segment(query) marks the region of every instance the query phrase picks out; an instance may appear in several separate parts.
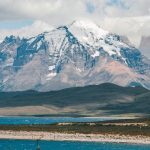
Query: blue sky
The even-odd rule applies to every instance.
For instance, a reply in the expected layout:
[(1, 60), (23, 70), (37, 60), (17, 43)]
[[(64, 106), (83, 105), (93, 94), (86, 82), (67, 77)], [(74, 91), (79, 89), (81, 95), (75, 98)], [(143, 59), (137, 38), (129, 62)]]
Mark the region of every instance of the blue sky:
[(123, 9), (129, 9), (129, 7), (131, 6), (127, 5), (127, 2), (126, 4), (124, 0), (107, 0), (108, 2), (107, 1), (108, 5), (114, 5)]
[[(117, 7), (122, 7), (122, 9), (125, 9), (124, 4), (122, 1), (123, 0), (106, 0), (106, 5), (110, 6), (114, 6), (113, 5)], [(88, 12), (92, 14), (93, 13), (94, 13), (97, 8), (96, 3), (93, 2), (95, 1), (90, 0), (92, 1), (88, 0), (90, 1), (87, 1), (86, 5), (87, 9)]]
[(31, 25), (33, 22), (33, 20), (17, 20), (19, 21), (15, 20), (11, 20), (13, 21), (1, 21), (0, 24), (0, 29), (17, 29), (22, 28), (22, 27)]
[(94, 13), (94, 12), (96, 8), (96, 7), (93, 3), (89, 1), (88, 3), (87, 1), (86, 8), (87, 6), (87, 11), (90, 13)]

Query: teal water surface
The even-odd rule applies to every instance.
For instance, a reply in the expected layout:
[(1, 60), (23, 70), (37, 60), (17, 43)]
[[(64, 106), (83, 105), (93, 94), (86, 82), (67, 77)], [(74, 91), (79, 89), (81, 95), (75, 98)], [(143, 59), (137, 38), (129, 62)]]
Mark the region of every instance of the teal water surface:
[(76, 117), (78, 118), (70, 117), (31, 117), (15, 116), (16, 117), (9, 116), (11, 117), (7, 116), (9, 117), (0, 117), (0, 125), (7, 125), (11, 124), (15, 125), (28, 124), (51, 124), (55, 123), (70, 122), (94, 122), (108, 120), (116, 119), (117, 118), (112, 118), (96, 117)]
[[(150, 145), (141, 145), (127, 144), (105, 143), (101, 143), (83, 142), (63, 142), (45, 141), (41, 141), (39, 142), (41, 150), (150, 150)], [(18, 140), (0, 140), (0, 150), (36, 150), (36, 145), (37, 145), (36, 141)]]

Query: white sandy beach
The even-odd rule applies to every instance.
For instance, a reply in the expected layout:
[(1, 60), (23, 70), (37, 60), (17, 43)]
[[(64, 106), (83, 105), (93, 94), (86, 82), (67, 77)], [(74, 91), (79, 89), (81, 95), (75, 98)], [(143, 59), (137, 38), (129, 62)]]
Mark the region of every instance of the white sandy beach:
[(41, 140), (58, 141), (79, 141), (96, 142), (109, 142), (122, 143), (126, 143), (143, 144), (150, 144), (150, 137), (142, 136), (133, 136), (115, 135), (110, 134), (112, 135), (106, 134), (108, 135), (96, 134), (73, 134), (59, 133), (41, 132), (34, 131), (30, 132), (22, 131), (0, 131), (0, 139), (16, 139), (35, 140), (39, 139)]

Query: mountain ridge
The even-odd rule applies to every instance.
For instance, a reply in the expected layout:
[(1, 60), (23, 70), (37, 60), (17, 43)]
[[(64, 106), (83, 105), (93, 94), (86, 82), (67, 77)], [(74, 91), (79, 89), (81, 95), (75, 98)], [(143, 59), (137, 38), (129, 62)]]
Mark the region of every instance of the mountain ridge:
[[(124, 43), (119, 35), (113, 34), (105, 31), (95, 24), (90, 22), (89, 24), (81, 21), (76, 21), (69, 25), (65, 26), (61, 26), (49, 32), (45, 32), (34, 37), (27, 39), (17, 39), (20, 41), (18, 43), (14, 43), (16, 47), (13, 48), (11, 39), (16, 37), (10, 37), (10, 42), (5, 42), (3, 41), (0, 45), (1, 75), (0, 83), (2, 91), (6, 91), (25, 90), (33, 89), (41, 91), (49, 91), (54, 89), (57, 90), (69, 87), (80, 86), (85, 86), (89, 84), (98, 84), (107, 82), (114, 83), (120, 85), (127, 86), (134, 82), (143, 86), (150, 89), (150, 60), (149, 60), (141, 54), (139, 50), (132, 46), (127, 44), (126, 42)], [(13, 53), (10, 54), (11, 50)]]
[[(141, 115), (145, 116), (150, 114), (148, 107), (149, 107), (149, 99), (146, 98), (150, 95), (150, 91), (141, 87), (121, 87), (117, 85), (108, 83), (105, 83), (100, 85), (93, 85), (82, 87), (76, 87), (65, 89), (58, 91), (43, 92), (33, 91), (6, 92), (0, 92), (0, 115), (48, 115), (46, 114), (57, 116), (88, 116), (113, 115), (129, 115), (141, 116)], [(5, 110), (7, 106), (7, 111)]]

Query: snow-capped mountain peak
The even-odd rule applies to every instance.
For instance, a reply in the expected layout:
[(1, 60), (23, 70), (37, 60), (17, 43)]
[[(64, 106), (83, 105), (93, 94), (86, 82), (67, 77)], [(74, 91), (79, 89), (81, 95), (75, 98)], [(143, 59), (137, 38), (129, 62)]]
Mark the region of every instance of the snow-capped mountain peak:
[(109, 33), (109, 32), (102, 29), (96, 24), (90, 21), (84, 20), (85, 21), (81, 20), (77, 20), (75, 21), (69, 25), (68, 26), (69, 29), (74, 36), (77, 37), (80, 42), (86, 43), (90, 43), (92, 39), (93, 40), (95, 39), (93, 38), (97, 38), (94, 40), (98, 39), (97, 40), (101, 39)]
[(83, 28), (87, 30), (87, 29), (94, 30), (92, 31), (97, 30), (101, 30), (101, 34), (106, 34), (109, 32), (107, 31), (106, 31), (100, 28), (99, 25), (98, 25), (94, 22), (87, 20), (76, 20), (74, 21), (69, 25), (70, 27)]
[[(148, 59), (141, 54), (139, 50), (125, 42), (122, 39), (119, 35), (110, 33), (102, 29), (94, 23), (85, 21), (74, 21), (71, 25), (61, 26), (48, 32), (44, 32), (36, 36), (28, 38), (13, 40), (13, 44), (8, 44), (12, 38), (6, 40), (0, 44), (0, 87), (3, 91), (14, 90), (25, 90), (29, 89), (44, 90), (56, 90), (68, 87), (89, 85), (90, 84), (98, 84), (106, 82), (109, 82), (125, 86), (129, 86), (132, 82), (140, 84), (145, 87), (150, 88), (150, 63)], [(42, 23), (38, 22), (34, 25), (38, 27)]]

